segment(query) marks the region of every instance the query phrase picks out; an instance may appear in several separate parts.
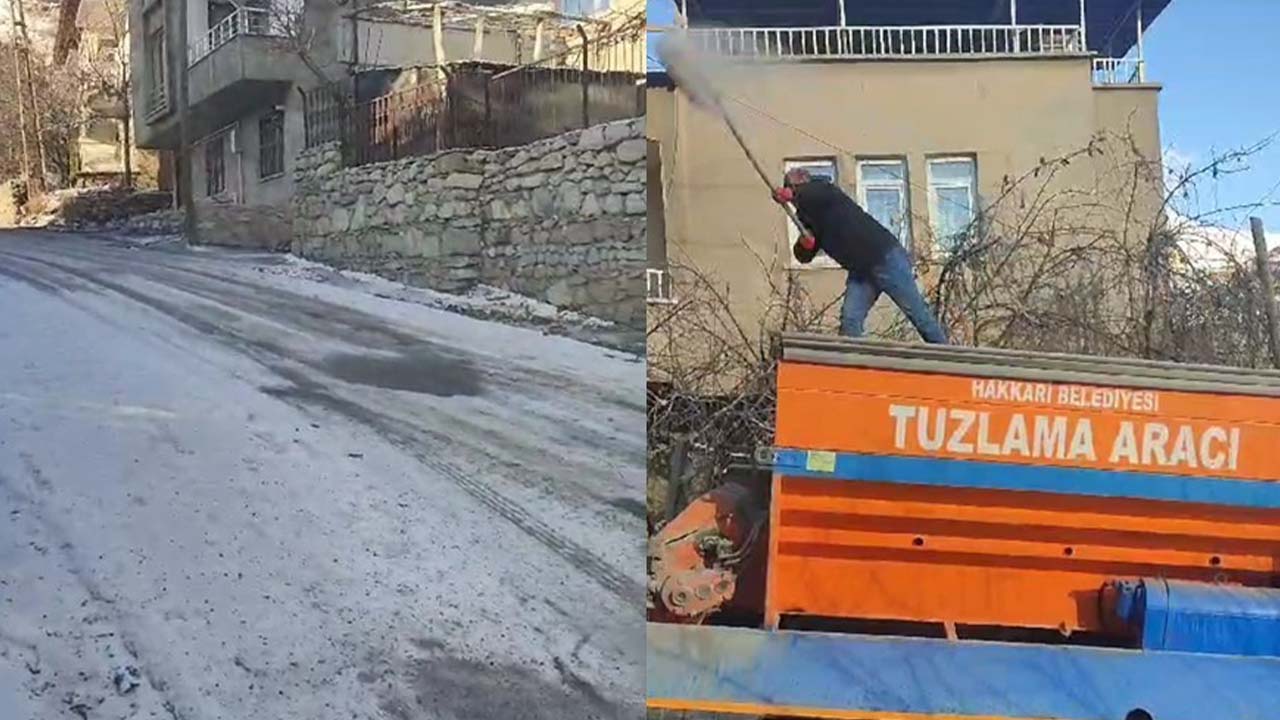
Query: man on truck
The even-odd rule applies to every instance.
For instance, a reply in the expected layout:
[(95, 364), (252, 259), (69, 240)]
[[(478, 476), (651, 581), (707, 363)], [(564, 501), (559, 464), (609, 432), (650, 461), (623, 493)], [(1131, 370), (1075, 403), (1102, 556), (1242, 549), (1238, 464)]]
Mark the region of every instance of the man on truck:
[(800, 263), (808, 264), (822, 250), (849, 273), (841, 316), (841, 335), (856, 337), (863, 335), (865, 319), (881, 293), (886, 293), (903, 312), (926, 342), (947, 344), (946, 335), (916, 284), (910, 259), (905, 249), (893, 234), (840, 189), (824, 178), (811, 176), (806, 170), (797, 168), (786, 172), (783, 187), (774, 191), (774, 199), (781, 204), (794, 203), (799, 220), (808, 231), (793, 244), (793, 254)]

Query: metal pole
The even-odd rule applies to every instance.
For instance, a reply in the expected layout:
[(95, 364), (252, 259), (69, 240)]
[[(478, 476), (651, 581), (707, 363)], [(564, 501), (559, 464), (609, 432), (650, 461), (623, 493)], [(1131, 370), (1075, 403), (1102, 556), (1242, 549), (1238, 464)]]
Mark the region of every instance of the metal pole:
[(688, 463), (688, 440), (686, 436), (681, 435), (676, 437), (670, 451), (668, 480), (665, 496), (665, 520), (669, 522), (676, 517), (685, 505), (684, 499), (685, 491), (686, 470)]
[(1087, 31), (1086, 10), (1086, 0), (1079, 0), (1080, 39), (1082, 52), (1088, 53)]
[(1268, 322), (1268, 334), (1269, 348), (1273, 365), (1280, 370), (1280, 313), (1277, 309), (1276, 295), (1269, 266), (1269, 259), (1263, 222), (1259, 217), (1251, 217), (1250, 222), (1255, 251), (1255, 267), (1263, 296), (1263, 302)]
[(192, 163), (192, 145), (189, 101), (188, 62), (188, 0), (169, 0), (177, 2), (176, 41), (167, 45), (169, 65), (176, 74), (172, 76), (177, 81), (178, 99), (177, 115), (179, 135), (179, 145), (176, 163), (179, 202), (184, 212), (184, 229), (188, 242), (196, 243), (198, 228), (194, 198)]
[(1138, 76), (1139, 82), (1145, 82), (1146, 78), (1145, 69), (1145, 59), (1143, 43), (1143, 23), (1142, 0), (1137, 0), (1137, 27), (1136, 32), (1138, 56)]
[(581, 90), (582, 108), (582, 128), (590, 127), (588, 72), (590, 68), (589, 59), (588, 35), (583, 27), (580, 23), (576, 28), (581, 40), (582, 48)]
[(15, 88), (18, 89), (18, 114), (20, 129), (22, 156), (23, 178), (28, 198), (32, 195), (32, 184), (28, 137), (28, 129), (25, 114), (25, 103), (21, 89), (22, 83), (21, 63), (17, 25), (16, 10), (13, 2), (9, 4), (13, 28), (11, 40), (14, 69)]
[(483, 55), (484, 27), (484, 15), (479, 15), (476, 20), (474, 41), (473, 46), (473, 59), (478, 60), (482, 59)]
[(437, 68), (437, 74), (442, 84), (445, 80), (444, 68), (446, 61), (445, 49), (443, 39), (443, 25), (442, 8), (440, 4), (436, 3), (433, 7), (433, 22), (432, 31), (435, 61)]
[(492, 146), (497, 144), (496, 142), (497, 134), (493, 126), (491, 91), (492, 77), (486, 77), (484, 84), (484, 121), (485, 125), (484, 134), (486, 143)]
[(847, 26), (847, 13), (845, 5), (846, 0), (836, 0), (838, 4), (839, 24), (842, 27)]
[(1020, 39), (1017, 27), (1018, 23), (1017, 16), (1017, 0), (1010, 0), (1010, 5), (1011, 25), (1014, 38), (1014, 49), (1015, 53), (1020, 51)]

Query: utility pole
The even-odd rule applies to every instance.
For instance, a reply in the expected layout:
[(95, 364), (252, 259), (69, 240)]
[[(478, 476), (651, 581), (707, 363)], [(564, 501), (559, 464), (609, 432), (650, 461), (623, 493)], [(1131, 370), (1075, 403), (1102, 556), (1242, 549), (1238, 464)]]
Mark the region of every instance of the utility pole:
[(31, 195), (32, 185), (28, 131), (25, 114), (25, 104), (22, 91), (22, 75), (16, 13), (13, 2), (10, 2), (10, 12), (12, 24), (11, 47), (13, 60), (15, 88), (18, 92), (18, 113), (20, 129), (22, 158), (23, 178), (28, 197)]
[[(25, 10), (22, 0), (10, 0), (10, 15), (14, 27), (15, 63), (19, 72), (18, 78), (20, 118), (24, 115), (23, 104), (29, 101), (34, 146), (39, 167), (39, 175), (35, 174), (30, 162), (29, 149), (25, 150), (25, 171), (29, 188), (33, 188), (37, 191), (44, 191), (47, 168), (44, 151), (42, 126), (37, 103), (31, 66), (30, 45), (25, 19)], [(24, 149), (29, 147), (26, 135), (27, 126), (23, 122), (23, 139)]]
[(30, 41), (25, 18), (25, 9), (22, 0), (10, 0), (11, 6), (16, 8), (18, 24), (21, 36), (21, 50), (27, 93), (29, 98), (36, 152), (40, 173), (37, 179), (36, 185), (39, 190), (43, 190), (48, 173), (43, 141), (44, 135), (34, 83), (31, 62)]
[[(122, 124), (123, 130), (123, 163), (124, 179), (126, 188), (132, 189), (134, 185), (132, 162), (132, 111), (130, 70), (127, 62), (121, 59), (119, 64), (121, 69), (120, 92), (124, 117)], [(117, 39), (117, 52), (121, 58), (127, 58), (127, 48), (123, 48), (123, 39)]]
[(166, 12), (166, 25), (172, 18), (177, 26), (174, 33), (166, 27), (165, 35), (173, 41), (166, 43), (168, 64), (172, 71), (172, 77), (176, 83), (177, 95), (177, 116), (179, 136), (179, 146), (175, 164), (177, 191), (184, 218), (184, 231), (188, 242), (195, 242), (197, 238), (197, 223), (191, 166), (191, 132), (189, 112), (189, 89), (187, 68), (188, 38), (188, 0), (165, 0), (166, 3), (177, 3), (177, 13)]
[(1280, 370), (1280, 312), (1277, 308), (1277, 301), (1269, 264), (1269, 258), (1263, 222), (1260, 217), (1251, 217), (1250, 222), (1253, 241), (1255, 249), (1255, 267), (1258, 277), (1268, 324), (1268, 340), (1273, 366)]

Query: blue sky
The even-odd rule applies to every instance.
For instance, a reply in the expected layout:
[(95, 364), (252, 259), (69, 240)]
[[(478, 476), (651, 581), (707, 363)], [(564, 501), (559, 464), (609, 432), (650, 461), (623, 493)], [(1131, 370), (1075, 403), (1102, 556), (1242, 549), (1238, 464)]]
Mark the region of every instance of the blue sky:
[[(1280, 26), (1280, 3), (1273, 0), (1174, 0), (1152, 26), (1145, 43), (1149, 79), (1164, 84), (1160, 99), (1161, 133), (1169, 163), (1188, 162), (1199, 167), (1223, 151), (1248, 146), (1280, 131), (1280, 88), (1275, 77), (1280, 69), (1280, 48), (1269, 30)], [(1240, 226), (1250, 212), (1263, 218), (1270, 232), (1280, 229), (1280, 135), (1271, 146), (1249, 160), (1248, 169), (1205, 183), (1200, 201), (1201, 209), (1257, 202), (1269, 196), (1269, 207), (1224, 214), (1218, 224)]]
[[(1154, 23), (1144, 42), (1150, 80), (1163, 84), (1160, 100), (1161, 133), (1169, 165), (1188, 164), (1198, 168), (1223, 152), (1252, 145), (1280, 132), (1280, 45), (1268, 30), (1280, 27), (1280, 0), (1174, 0)], [(1251, 157), (1243, 170), (1203, 181), (1193, 207), (1202, 213), (1214, 208), (1267, 201), (1264, 207), (1214, 215), (1213, 222), (1230, 227), (1242, 227), (1250, 213), (1261, 216), (1271, 232), (1280, 230), (1280, 134), (1269, 147)], [(650, 24), (670, 24), (675, 7), (671, 0), (647, 0)]]

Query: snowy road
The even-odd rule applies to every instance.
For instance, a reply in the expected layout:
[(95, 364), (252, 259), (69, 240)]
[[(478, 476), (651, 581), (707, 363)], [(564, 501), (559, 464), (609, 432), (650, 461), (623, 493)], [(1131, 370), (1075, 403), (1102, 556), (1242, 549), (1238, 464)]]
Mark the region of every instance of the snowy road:
[[(642, 716), (644, 367), (636, 358), (582, 343), (375, 296), (356, 281), (318, 282), (299, 276), (282, 258), (225, 252), (146, 249), (68, 235), (5, 231), (0, 245), (0, 717), (9, 718), (160, 718), (246, 720), (381, 718), (629, 718)], [(113, 684), (116, 669), (136, 666), (141, 685), (123, 694)]]

